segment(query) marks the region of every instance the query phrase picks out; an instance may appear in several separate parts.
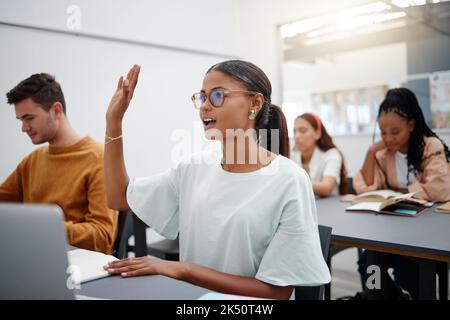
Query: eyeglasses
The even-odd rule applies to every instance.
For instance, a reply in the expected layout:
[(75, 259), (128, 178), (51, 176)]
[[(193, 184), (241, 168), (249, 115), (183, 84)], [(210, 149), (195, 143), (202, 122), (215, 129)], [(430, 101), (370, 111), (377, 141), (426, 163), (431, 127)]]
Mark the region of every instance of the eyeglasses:
[(194, 93), (191, 98), (193, 102), (196, 109), (200, 109), (201, 106), (205, 103), (207, 98), (208, 98), (211, 104), (216, 108), (222, 106), (224, 102), (225, 97), (229, 95), (229, 94), (238, 93), (250, 95), (255, 95), (259, 92), (240, 90), (232, 90), (220, 88), (216, 88), (211, 90), (208, 96), (203, 92)]

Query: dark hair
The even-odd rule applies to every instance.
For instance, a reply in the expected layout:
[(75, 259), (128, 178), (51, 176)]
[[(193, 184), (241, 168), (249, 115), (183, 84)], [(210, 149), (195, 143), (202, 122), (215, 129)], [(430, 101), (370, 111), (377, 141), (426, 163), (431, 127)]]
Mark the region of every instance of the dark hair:
[(348, 193), (348, 189), (347, 172), (345, 164), (344, 157), (341, 151), (337, 148), (322, 122), (321, 123), (320, 118), (310, 113), (304, 113), (296, 118), (296, 120), (301, 118), (305, 120), (316, 130), (320, 129), (321, 134), (320, 138), (316, 142), (318, 148), (324, 152), (332, 148), (336, 148), (341, 156), (342, 162), (340, 173), (340, 178), (339, 193), (342, 195)]
[[(267, 125), (271, 128), (279, 128), (279, 142), (280, 140), (279, 154), (280, 154), (290, 159), (290, 154), (289, 137), (288, 132), (287, 121), (285, 116), (280, 107), (272, 103), (270, 109), (271, 114), (269, 117), (269, 122), (274, 122)], [(270, 139), (270, 136), (267, 137)]]
[(408, 120), (414, 120), (415, 122), (414, 128), (409, 138), (407, 158), (408, 168), (408, 173), (407, 180), (409, 183), (409, 173), (412, 172), (417, 176), (422, 170), (421, 166), (423, 159), (423, 155), (425, 143), (424, 138), (427, 137), (435, 137), (440, 140), (444, 147), (444, 154), (448, 163), (450, 156), (450, 152), (447, 146), (429, 127), (426, 123), (424, 117), (422, 110), (414, 93), (410, 90), (406, 88), (396, 88), (388, 90), (384, 99), (379, 108), (377, 119), (384, 113), (394, 112), (401, 117)]
[(46, 73), (32, 74), (30, 77), (22, 81), (18, 84), (6, 94), (8, 104), (15, 104), (25, 99), (30, 98), (36, 103), (42, 105), (42, 108), (48, 112), (51, 106), (56, 102), (60, 102), (63, 108), (64, 115), (66, 112), (66, 108), (64, 96), (60, 84), (56, 81), (54, 77)]
[[(240, 60), (229, 60), (213, 65), (206, 73), (213, 71), (219, 71), (229, 76), (243, 84), (247, 90), (257, 92), (262, 94), (264, 98), (264, 103), (255, 120), (255, 128), (258, 140), (260, 138), (259, 134), (261, 129), (267, 129), (267, 139), (261, 140), (261, 145), (269, 151), (289, 157), (289, 144), (288, 133), (285, 116), (280, 108), (271, 104), (271, 97), (272, 89), (271, 84), (267, 76), (261, 69), (252, 63)], [(278, 142), (278, 149), (271, 140), (272, 130), (278, 130), (279, 141)]]

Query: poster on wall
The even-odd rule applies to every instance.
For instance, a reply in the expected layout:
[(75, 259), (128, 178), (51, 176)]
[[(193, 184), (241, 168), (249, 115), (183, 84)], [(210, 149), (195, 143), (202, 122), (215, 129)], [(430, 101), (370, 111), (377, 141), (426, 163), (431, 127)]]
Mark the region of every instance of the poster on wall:
[(433, 128), (450, 128), (450, 71), (444, 71), (442, 72), (435, 72), (430, 75), (430, 106), (432, 118), (432, 124)]

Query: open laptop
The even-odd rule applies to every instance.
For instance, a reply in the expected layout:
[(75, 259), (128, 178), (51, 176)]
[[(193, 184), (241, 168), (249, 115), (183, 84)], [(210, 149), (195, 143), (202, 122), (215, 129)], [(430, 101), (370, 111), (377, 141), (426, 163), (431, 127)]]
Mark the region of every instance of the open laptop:
[(75, 299), (75, 293), (71, 284), (70, 273), (68, 273), (67, 240), (63, 222), (63, 213), (57, 205), (37, 205), (0, 203), (0, 299)]

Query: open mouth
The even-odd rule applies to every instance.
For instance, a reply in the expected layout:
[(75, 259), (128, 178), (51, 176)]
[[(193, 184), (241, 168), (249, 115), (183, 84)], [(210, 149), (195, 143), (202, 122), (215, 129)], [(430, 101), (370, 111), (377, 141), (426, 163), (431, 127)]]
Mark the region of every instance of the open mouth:
[(208, 129), (213, 127), (216, 122), (216, 120), (211, 118), (202, 118), (202, 121), (205, 129)]

